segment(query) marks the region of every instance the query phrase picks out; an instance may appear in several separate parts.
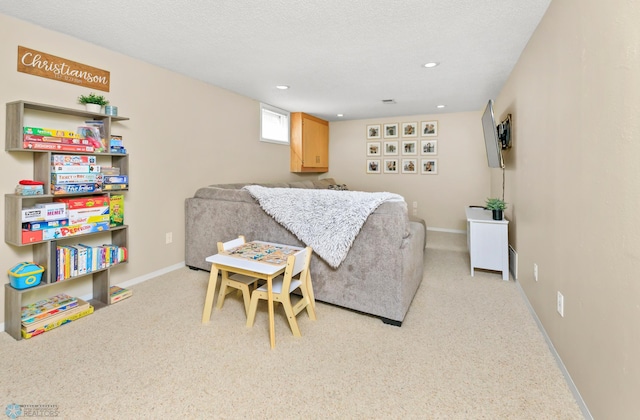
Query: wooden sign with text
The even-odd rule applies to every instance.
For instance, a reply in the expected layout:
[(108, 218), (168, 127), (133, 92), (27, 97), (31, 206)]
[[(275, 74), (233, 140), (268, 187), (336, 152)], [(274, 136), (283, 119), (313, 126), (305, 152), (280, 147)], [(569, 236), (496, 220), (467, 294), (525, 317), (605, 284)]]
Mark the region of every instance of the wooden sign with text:
[(110, 72), (62, 58), (20, 46), (18, 46), (18, 56), (17, 71), (59, 81), (74, 84), (108, 92), (110, 88)]

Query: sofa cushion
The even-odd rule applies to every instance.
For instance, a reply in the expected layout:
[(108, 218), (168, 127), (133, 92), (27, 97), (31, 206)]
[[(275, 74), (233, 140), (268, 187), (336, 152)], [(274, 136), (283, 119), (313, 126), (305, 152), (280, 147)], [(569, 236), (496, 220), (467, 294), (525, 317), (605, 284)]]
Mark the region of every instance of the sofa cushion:
[(295, 181), (289, 183), (289, 188), (294, 188), (315, 189), (315, 184), (311, 181)]

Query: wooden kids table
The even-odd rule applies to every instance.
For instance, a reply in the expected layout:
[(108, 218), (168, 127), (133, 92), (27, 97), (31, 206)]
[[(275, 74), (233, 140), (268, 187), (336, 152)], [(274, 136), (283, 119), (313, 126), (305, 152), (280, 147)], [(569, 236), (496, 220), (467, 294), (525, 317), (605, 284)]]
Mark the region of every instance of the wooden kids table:
[[(246, 275), (267, 281), (270, 346), (275, 348), (275, 336), (274, 313), (272, 279), (285, 272), (287, 261), (287, 256), (304, 248), (261, 241), (252, 241), (232, 250), (210, 256), (204, 259), (212, 264), (201, 323), (206, 324), (210, 321), (213, 305), (215, 291), (217, 284), (219, 270)], [(248, 250), (252, 248), (258, 250), (254, 252), (237, 252), (238, 249)], [(260, 250), (265, 251), (261, 255)], [(274, 258), (270, 258), (273, 254)]]

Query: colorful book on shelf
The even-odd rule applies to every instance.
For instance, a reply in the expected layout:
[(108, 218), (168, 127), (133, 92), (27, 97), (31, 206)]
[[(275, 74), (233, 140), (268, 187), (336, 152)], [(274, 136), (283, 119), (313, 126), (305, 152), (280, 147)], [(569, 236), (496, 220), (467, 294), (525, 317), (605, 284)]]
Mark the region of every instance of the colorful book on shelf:
[(60, 151), (77, 152), (94, 152), (95, 150), (94, 146), (64, 144), (43, 142), (23, 141), (23, 149), (40, 150)]
[(80, 243), (78, 246), (86, 247), (87, 251), (87, 270), (90, 272), (95, 271), (101, 268), (100, 265), (99, 251), (97, 247), (95, 247)]
[(127, 154), (127, 149), (122, 146), (111, 146), (109, 150), (111, 154)]
[(51, 173), (51, 183), (58, 185), (78, 184), (91, 183), (102, 183), (104, 178), (102, 174), (98, 172), (99, 173)]
[(86, 165), (97, 165), (97, 157), (95, 156), (71, 155), (65, 154), (52, 154), (51, 159), (51, 165), (63, 165), (67, 166)]
[(23, 324), (33, 322), (36, 320), (41, 320), (56, 313), (70, 309), (78, 305), (77, 298), (62, 293), (22, 307), (21, 310), (21, 320)]
[(28, 142), (40, 142), (62, 144), (69, 145), (96, 146), (90, 139), (86, 139), (70, 137), (65, 137), (47, 136), (39, 135), (23, 134), (23, 141)]
[(103, 175), (102, 179), (105, 184), (128, 184), (128, 175)]
[(29, 332), (24, 328), (21, 329), (21, 334), (23, 338), (27, 339), (36, 336), (73, 321), (91, 314), (94, 312), (94, 307), (90, 305), (85, 310), (69, 315), (69, 316), (54, 322), (46, 324), (46, 325), (33, 331)]
[(27, 324), (22, 324), (22, 329), (27, 332), (32, 332), (38, 329), (44, 329), (47, 325), (52, 324), (69, 317), (78, 313), (86, 310), (90, 305), (89, 303), (79, 298), (76, 306), (65, 311), (59, 312), (48, 317), (44, 319), (35, 321)]
[(97, 173), (95, 174), (101, 173), (101, 169), (100, 165), (73, 165), (51, 165), (51, 170), (52, 174), (67, 173), (82, 174)]
[(121, 184), (117, 183), (119, 184), (102, 184), (102, 191), (110, 191), (127, 190), (129, 186), (128, 184)]
[(115, 194), (110, 197), (110, 209), (109, 213), (110, 217), (110, 227), (122, 226), (124, 223), (124, 195), (120, 194)]
[(77, 138), (81, 138), (78, 134), (72, 131), (47, 128), (33, 127), (23, 127), (23, 133), (25, 134), (43, 136), (60, 137)]
[(128, 289), (121, 288), (117, 286), (111, 286), (110, 289), (110, 303), (112, 304), (129, 297), (132, 295), (132, 290)]
[(123, 140), (122, 136), (118, 135), (113, 135), (112, 133), (110, 140), (110, 146), (112, 147), (117, 146), (115, 147), (119, 147), (123, 146)]
[(98, 192), (102, 192), (102, 184), (96, 183), (79, 183), (75, 184), (63, 184), (61, 185), (51, 184), (50, 188), (53, 195), (81, 194), (86, 194)]

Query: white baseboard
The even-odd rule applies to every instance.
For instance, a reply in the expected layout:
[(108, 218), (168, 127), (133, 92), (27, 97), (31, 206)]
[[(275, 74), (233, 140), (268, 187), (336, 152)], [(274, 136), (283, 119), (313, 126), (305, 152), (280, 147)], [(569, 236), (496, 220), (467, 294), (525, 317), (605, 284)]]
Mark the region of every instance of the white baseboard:
[(563, 375), (585, 419), (589, 420), (593, 420), (593, 418), (581, 395), (553, 344), (536, 313), (530, 303), (526, 295), (519, 282), (516, 280), (515, 282), (523, 299), (543, 336)]
[[(134, 285), (138, 284), (151, 279), (178, 269), (185, 267), (184, 260), (183, 262), (167, 267), (161, 269), (127, 281), (117, 284), (117, 286), (124, 288), (130, 287)], [(92, 299), (92, 294), (79, 297), (84, 300)]]
[[(184, 260), (183, 262), (175, 264), (171, 266), (167, 267), (161, 269), (127, 281), (121, 283), (116, 286), (124, 288), (129, 287), (170, 272), (185, 267)], [(88, 294), (80, 297), (80, 299), (87, 300), (92, 299), (92, 294)], [(4, 322), (0, 324), (0, 332), (5, 332), (5, 324)]]
[(147, 274), (124, 282), (116, 285), (123, 288), (129, 287), (170, 272), (185, 267), (185, 262), (183, 261), (181, 262), (161, 269)]

